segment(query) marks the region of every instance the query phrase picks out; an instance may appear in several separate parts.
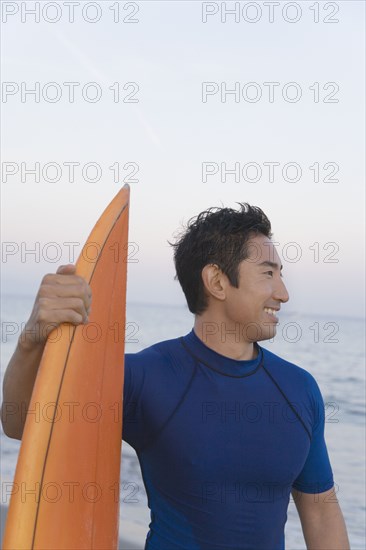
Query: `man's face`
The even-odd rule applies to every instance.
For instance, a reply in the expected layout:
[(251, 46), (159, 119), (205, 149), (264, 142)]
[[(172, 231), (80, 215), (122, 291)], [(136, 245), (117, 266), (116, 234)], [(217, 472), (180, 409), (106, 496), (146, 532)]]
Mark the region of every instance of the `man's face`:
[(251, 237), (248, 243), (249, 257), (239, 264), (239, 288), (228, 286), (224, 303), (225, 315), (231, 324), (233, 322), (241, 324), (241, 333), (245, 341), (259, 341), (269, 339), (275, 335), (278, 321), (276, 313), (268, 310), (278, 310), (283, 302), (287, 302), (289, 298), (288, 293), (281, 276), (281, 262), (277, 252), (271, 240), (262, 235)]

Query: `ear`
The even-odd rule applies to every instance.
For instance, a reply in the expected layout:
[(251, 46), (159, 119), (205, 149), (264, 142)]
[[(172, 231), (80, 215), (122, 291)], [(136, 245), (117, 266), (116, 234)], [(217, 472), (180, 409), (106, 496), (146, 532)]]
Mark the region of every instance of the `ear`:
[(217, 299), (223, 301), (226, 297), (226, 293), (227, 277), (216, 264), (208, 264), (204, 266), (201, 274), (204, 286), (205, 292), (208, 296), (213, 296)]

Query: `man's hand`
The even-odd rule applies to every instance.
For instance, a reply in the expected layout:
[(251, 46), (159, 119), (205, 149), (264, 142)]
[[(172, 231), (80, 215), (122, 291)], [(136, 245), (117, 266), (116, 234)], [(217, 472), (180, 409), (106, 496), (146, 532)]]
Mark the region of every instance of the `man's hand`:
[(50, 332), (62, 323), (66, 322), (76, 325), (87, 323), (91, 305), (91, 288), (82, 277), (75, 275), (76, 268), (72, 263), (58, 268), (56, 274), (48, 274), (43, 277), (39, 290), (37, 294), (32, 312), (28, 321), (25, 326), (19, 339), (19, 344), (25, 351), (37, 347), (44, 347), (45, 343)]
[[(24, 427), (26, 416), (39, 366), (47, 338), (51, 331), (64, 322), (76, 325), (87, 322), (91, 304), (91, 288), (82, 277), (75, 274), (76, 268), (73, 264), (59, 267), (56, 274), (49, 274), (44, 277), (39, 288), (31, 315), (18, 340), (18, 344), (5, 372), (3, 387), (3, 402), (1, 410), (1, 418), (4, 431), (9, 437), (21, 439)], [(9, 409), (14, 412), (9, 415)]]

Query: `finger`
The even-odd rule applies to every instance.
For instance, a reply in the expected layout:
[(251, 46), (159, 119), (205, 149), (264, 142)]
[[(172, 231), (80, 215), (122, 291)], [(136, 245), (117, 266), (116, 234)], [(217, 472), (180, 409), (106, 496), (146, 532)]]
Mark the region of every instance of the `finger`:
[(84, 317), (84, 311), (89, 316), (92, 301), (91, 290), (89, 286), (82, 280), (74, 285), (48, 284), (44, 284), (40, 287), (35, 305), (44, 310), (48, 310), (68, 308), (75, 309), (81, 312)]
[(87, 317), (81, 314), (76, 311), (69, 309), (59, 309), (57, 310), (53, 310), (52, 315), (49, 319), (42, 320), (43, 330), (50, 331), (54, 328), (64, 323), (69, 323), (75, 325), (79, 325), (87, 321)]
[(76, 270), (76, 265), (72, 264), (66, 264), (68, 265), (63, 265), (59, 266), (56, 272), (58, 274), (74, 274)]
[(71, 274), (47, 274), (42, 278), (41, 286), (45, 284), (50, 285), (60, 285), (64, 286), (71, 285), (79, 285), (81, 290), (89, 286), (85, 279), (79, 275)]
[(57, 297), (41, 297), (38, 301), (38, 316), (44, 323), (49, 321), (54, 322), (59, 321), (58, 311), (73, 311), (79, 315), (84, 319), (87, 317), (90, 306), (85, 304), (83, 299), (79, 297), (65, 297), (61, 298)]
[(86, 323), (88, 318), (86, 314), (81, 314), (76, 311), (68, 309), (63, 309), (65, 310), (57, 310), (56, 313), (57, 323), (70, 323), (75, 325), (79, 325), (83, 323)]

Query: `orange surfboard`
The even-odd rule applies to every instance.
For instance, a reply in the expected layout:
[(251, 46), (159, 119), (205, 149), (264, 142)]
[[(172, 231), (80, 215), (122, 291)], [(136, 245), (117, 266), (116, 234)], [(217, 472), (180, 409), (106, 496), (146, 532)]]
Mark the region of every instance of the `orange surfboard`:
[(108, 550), (118, 549), (120, 460), (121, 456), (123, 379), (128, 238), (129, 186), (125, 185), (105, 210), (92, 231), (77, 262), (77, 274), (85, 278), (92, 288), (92, 305), (88, 324), (75, 327), (69, 324), (61, 325), (50, 334), (42, 358), (27, 417), (18, 460), (3, 543), (3, 550), (79, 550), (83, 549)]

